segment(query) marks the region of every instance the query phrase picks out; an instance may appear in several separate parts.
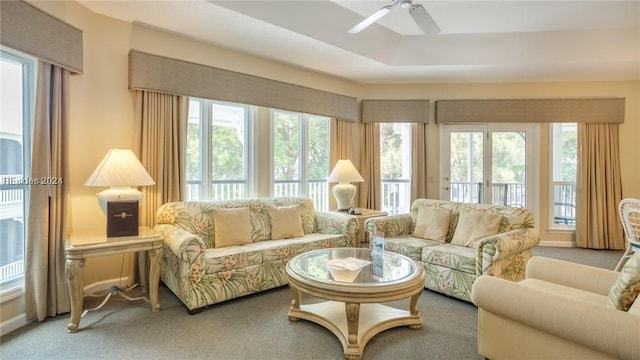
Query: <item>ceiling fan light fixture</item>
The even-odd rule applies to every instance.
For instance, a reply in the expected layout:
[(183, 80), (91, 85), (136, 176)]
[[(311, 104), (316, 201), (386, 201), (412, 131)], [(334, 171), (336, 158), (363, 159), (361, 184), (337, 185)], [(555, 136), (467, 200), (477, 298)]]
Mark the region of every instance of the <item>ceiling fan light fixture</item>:
[(382, 8), (378, 10), (370, 16), (366, 18), (348, 31), (349, 34), (354, 34), (358, 33), (369, 26), (373, 23), (380, 19), (391, 11), (391, 10), (395, 5), (396, 4), (389, 5)]
[(393, 4), (383, 7), (347, 31), (350, 34), (355, 34), (360, 32), (372, 24), (380, 19), (392, 10), (397, 5), (405, 9), (409, 9), (409, 12), (414, 21), (424, 34), (436, 34), (440, 32), (440, 29), (436, 23), (431, 17), (423, 6), (419, 4), (414, 5), (411, 0), (393, 0)]

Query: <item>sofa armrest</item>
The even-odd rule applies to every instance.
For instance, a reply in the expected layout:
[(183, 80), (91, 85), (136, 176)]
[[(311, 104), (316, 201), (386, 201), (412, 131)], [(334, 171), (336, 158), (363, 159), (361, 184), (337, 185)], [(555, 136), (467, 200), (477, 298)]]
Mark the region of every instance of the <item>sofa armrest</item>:
[(178, 264), (179, 274), (174, 274), (178, 277), (182, 277), (187, 278), (196, 283), (200, 281), (202, 272), (200, 271), (201, 267), (205, 266), (205, 261), (204, 257), (206, 248), (202, 239), (197, 236), (174, 225), (168, 224), (159, 224), (153, 228), (164, 238), (164, 251), (169, 252), (177, 259), (182, 261)]
[(394, 215), (365, 219), (365, 231), (370, 232), (383, 232), (386, 237), (394, 237), (411, 234), (412, 226), (412, 219), (410, 214), (400, 214)]
[(341, 234), (345, 236), (349, 239), (350, 246), (356, 246), (357, 241), (356, 236), (359, 226), (358, 222), (355, 218), (336, 213), (326, 212), (316, 212), (315, 215), (317, 227), (317, 232), (325, 234)]
[(607, 296), (611, 288), (619, 276), (619, 272), (561, 260), (537, 256), (533, 256), (529, 261), (527, 265), (526, 277), (540, 280), (583, 290)]
[[(486, 274), (492, 264), (502, 259), (506, 259), (530, 249), (536, 246), (540, 241), (538, 232), (533, 228), (523, 228), (485, 237), (479, 241), (477, 248), (477, 257), (476, 262), (478, 275)], [(522, 275), (524, 278), (524, 271)]]
[(550, 293), (499, 278), (484, 275), (476, 279), (472, 287), (471, 300), (481, 311), (485, 311), (541, 331), (619, 359), (636, 359), (640, 351), (640, 343), (636, 337), (640, 328), (640, 315), (625, 312), (572, 299), (566, 296)]

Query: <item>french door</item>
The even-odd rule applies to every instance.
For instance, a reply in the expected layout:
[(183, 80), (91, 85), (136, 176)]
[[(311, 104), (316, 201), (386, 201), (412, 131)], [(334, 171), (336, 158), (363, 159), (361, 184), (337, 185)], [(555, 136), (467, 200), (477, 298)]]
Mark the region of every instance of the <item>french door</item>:
[(440, 198), (444, 200), (471, 203), (481, 203), (532, 208), (537, 208), (536, 196), (538, 176), (536, 169), (537, 158), (533, 150), (537, 135), (536, 125), (524, 124), (489, 124), (487, 125), (441, 125)]

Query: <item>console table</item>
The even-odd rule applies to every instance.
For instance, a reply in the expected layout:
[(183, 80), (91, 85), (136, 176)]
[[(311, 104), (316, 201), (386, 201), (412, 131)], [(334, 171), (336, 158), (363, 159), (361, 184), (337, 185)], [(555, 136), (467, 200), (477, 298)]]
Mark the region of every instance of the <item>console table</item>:
[(140, 227), (138, 236), (112, 237), (107, 237), (105, 233), (71, 233), (65, 244), (65, 250), (66, 258), (65, 271), (68, 282), (71, 306), (71, 314), (68, 332), (73, 333), (78, 331), (83, 305), (83, 272), (86, 258), (135, 252), (145, 252), (150, 261), (148, 278), (145, 270), (146, 266), (143, 260), (139, 265), (141, 283), (147, 283), (152, 312), (156, 312), (160, 310), (158, 299), (158, 289), (163, 249), (163, 238), (148, 227)]

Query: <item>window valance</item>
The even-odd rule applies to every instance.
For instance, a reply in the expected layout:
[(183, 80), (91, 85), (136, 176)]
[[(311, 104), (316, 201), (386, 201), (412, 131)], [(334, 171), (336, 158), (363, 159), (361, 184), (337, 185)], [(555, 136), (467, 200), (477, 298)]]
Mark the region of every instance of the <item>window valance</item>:
[(361, 103), (362, 109), (362, 122), (396, 122), (419, 123), (428, 123), (429, 117), (429, 100), (420, 99), (414, 100), (383, 100), (363, 99)]
[(69, 25), (23, 1), (0, 1), (0, 43), (4, 46), (20, 51), (69, 70), (73, 73), (81, 74), (83, 70), (83, 35), (82, 31)]
[(467, 100), (436, 100), (435, 105), (435, 123), (456, 123), (479, 122), (484, 123), (507, 122), (546, 123), (554, 122), (615, 123), (624, 123), (625, 103), (625, 98), (582, 98), (578, 99), (509, 99)]
[(333, 117), (355, 121), (357, 114), (357, 102), (356, 98), (286, 83), (278, 81), (203, 65), (132, 50), (129, 56), (129, 89), (150, 90), (167, 93), (255, 105), (286, 110)]

